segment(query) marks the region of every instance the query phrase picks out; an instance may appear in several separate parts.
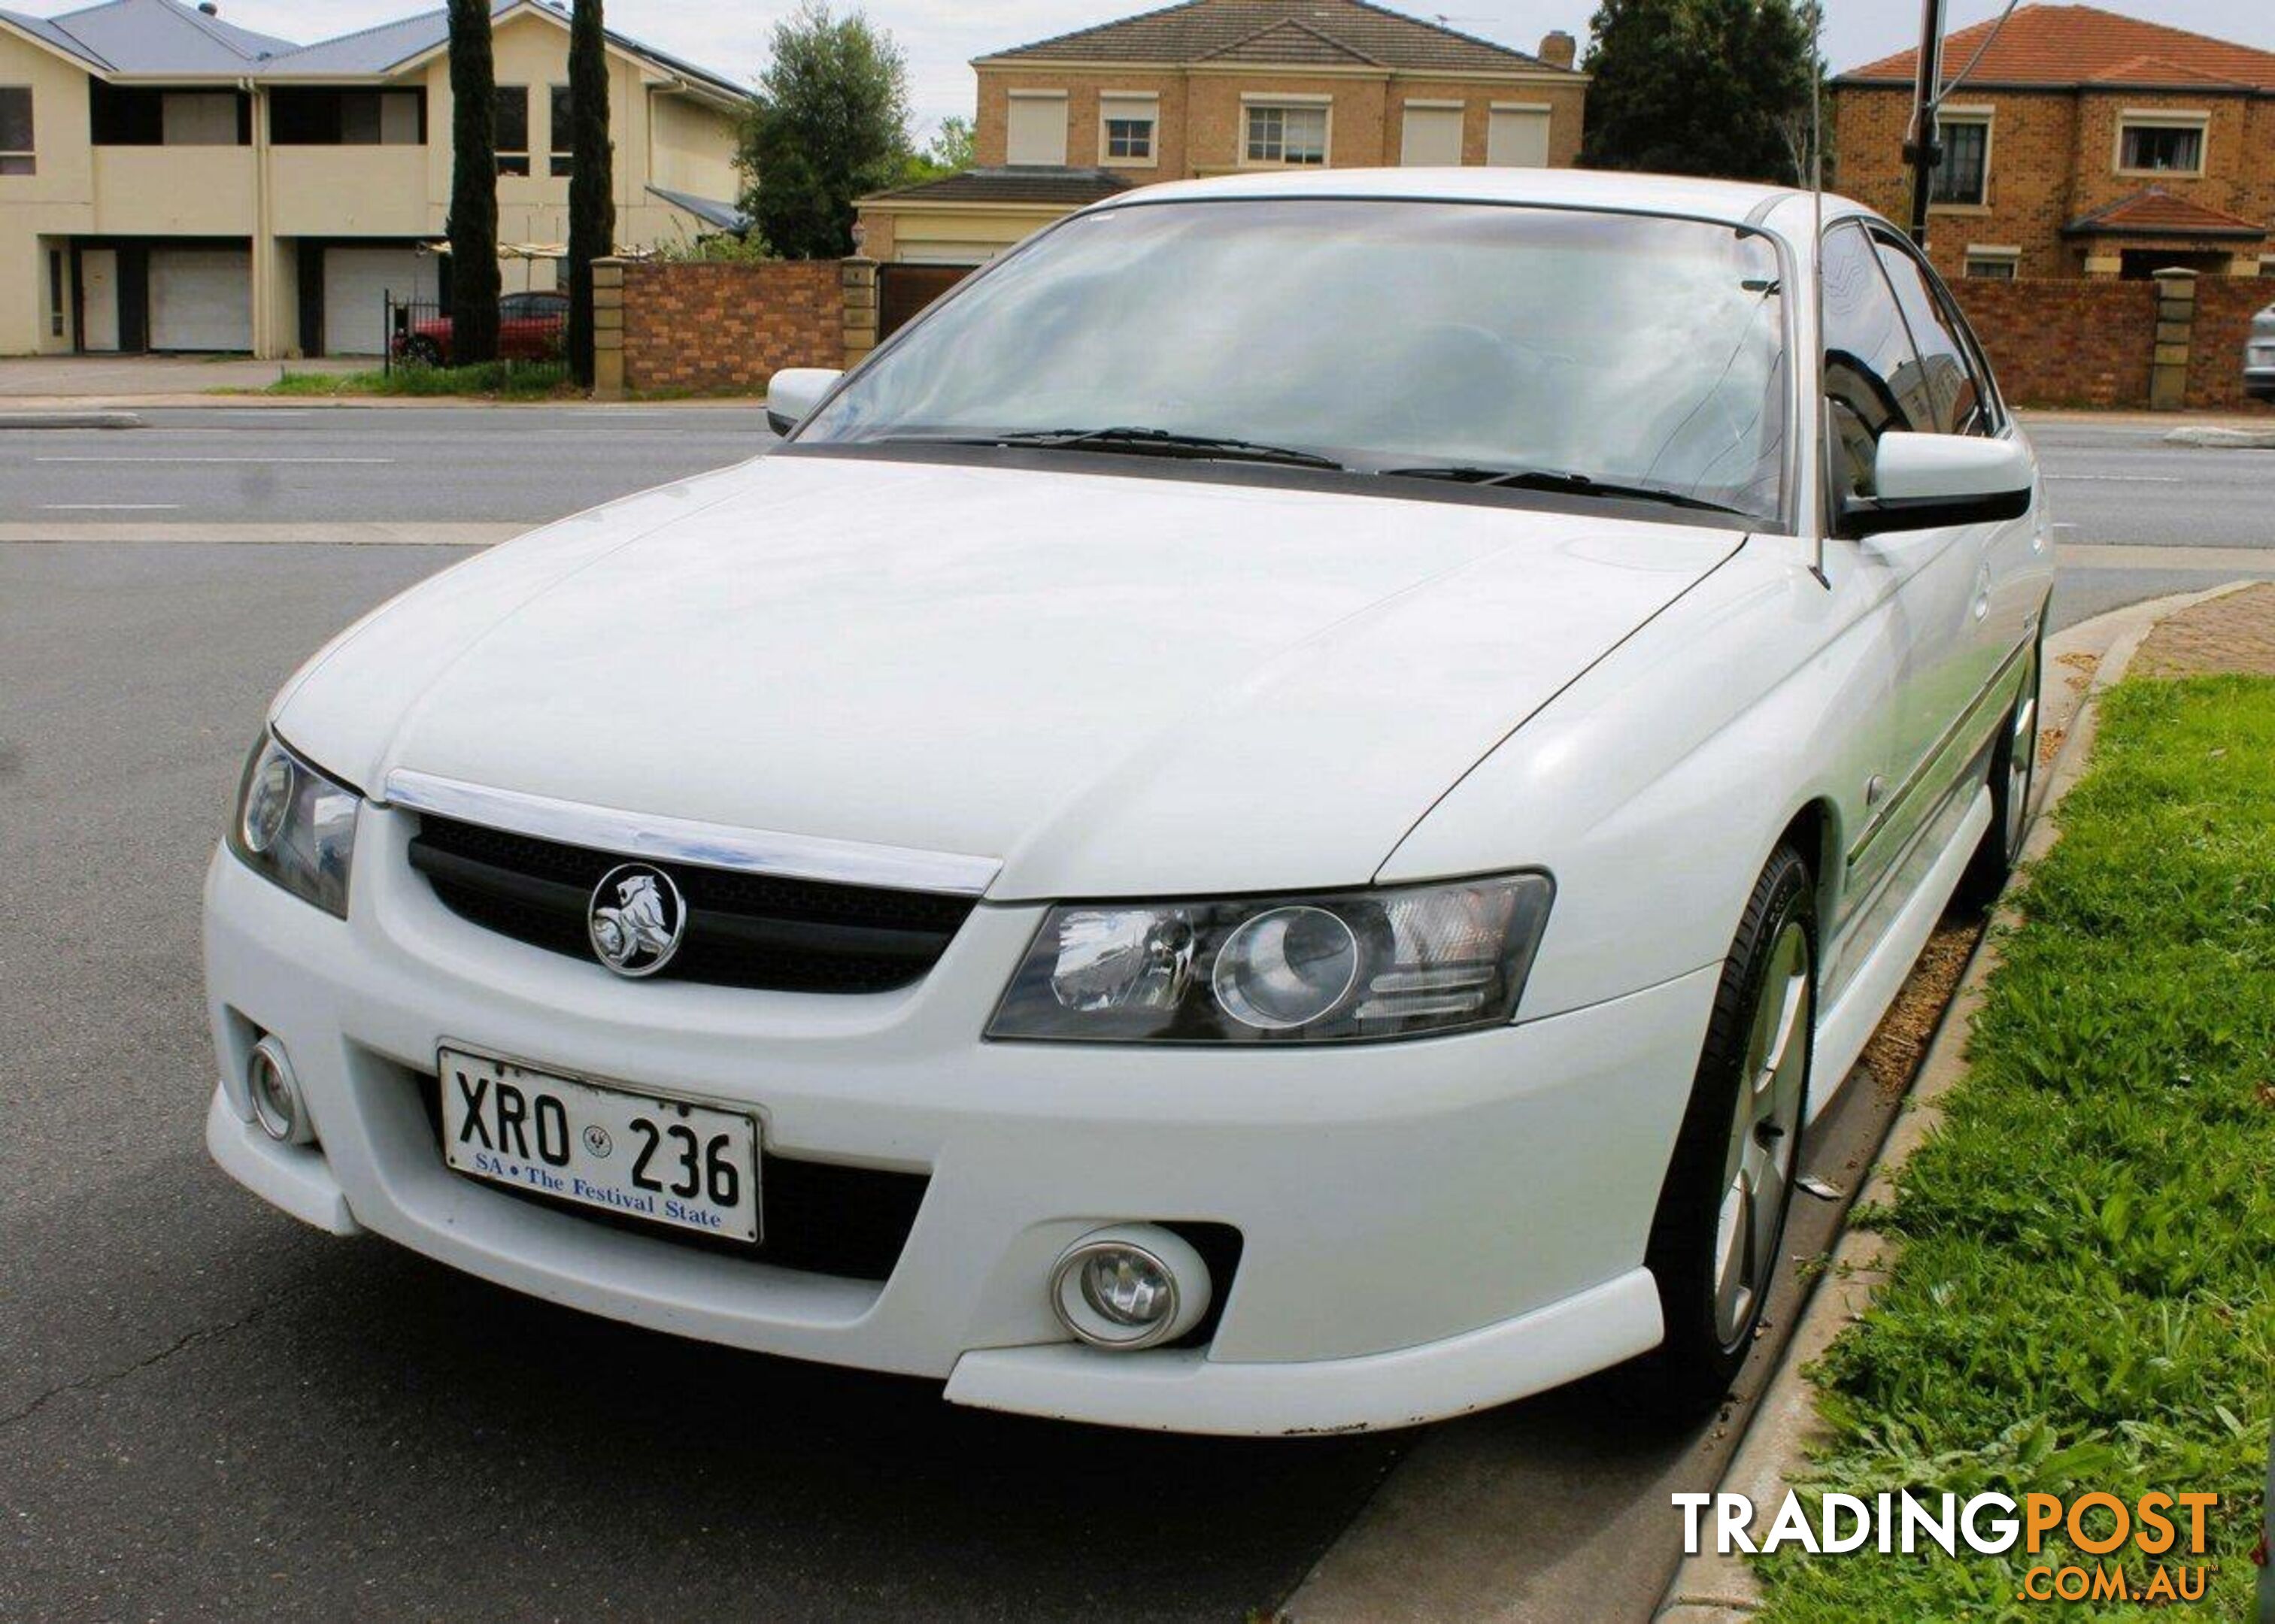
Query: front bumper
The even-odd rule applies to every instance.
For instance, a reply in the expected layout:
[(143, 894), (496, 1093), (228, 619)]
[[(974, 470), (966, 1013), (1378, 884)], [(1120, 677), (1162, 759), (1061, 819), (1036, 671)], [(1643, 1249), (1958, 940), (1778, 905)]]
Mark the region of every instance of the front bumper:
[[(1485, 1033), (1394, 1045), (1231, 1052), (982, 1043), (978, 1032), (1033, 932), (1039, 909), (982, 906), (924, 982), (899, 993), (839, 998), (617, 979), (600, 967), (501, 939), (449, 913), (406, 865), (407, 815), (367, 807), (359, 836), (351, 920), (332, 920), (218, 854), (206, 888), (208, 1001), (223, 1069), (207, 1131), (216, 1161), (267, 1200), (335, 1234), (367, 1229), (495, 1282), (637, 1325), (765, 1352), (944, 1379), (950, 1400), (1054, 1416), (1185, 1431), (1277, 1434), (1406, 1424), (1506, 1401), (1608, 1365), (1656, 1344), (1661, 1325), (1642, 1255), (1713, 994), (1712, 968), (1594, 1008)], [(445, 1170), (421, 1096), (445, 1041), (753, 1113), (768, 1154), (928, 1175), (930, 1182), (897, 1265), (882, 1283), (791, 1270), (543, 1207)], [(1049, 1311), (1044, 1283), (1058, 1253), (1092, 1228), (1125, 1221), (1220, 1223), (1239, 1229), (1242, 1256), (1207, 1346), (1107, 1355), (1070, 1343)], [(276, 1146), (248, 1122), (238, 1078), (245, 1050), (264, 1031), (287, 1045), (316, 1125), (321, 1148)]]

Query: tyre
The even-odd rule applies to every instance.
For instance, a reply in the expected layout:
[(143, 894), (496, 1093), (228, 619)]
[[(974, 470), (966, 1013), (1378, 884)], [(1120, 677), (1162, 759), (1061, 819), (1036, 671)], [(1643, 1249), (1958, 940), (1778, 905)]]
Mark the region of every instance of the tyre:
[(429, 367), (438, 367), (443, 365), (444, 358), (439, 344), (433, 336), (420, 335), (412, 336), (404, 346), (404, 359), (411, 364)]
[(1954, 903), (1971, 910), (1986, 910), (1996, 902), (2018, 863), (2029, 830), (2029, 803), (2037, 770), (2038, 713), (2042, 685), (2043, 634), (2026, 653), (2022, 688), (1995, 744), (1987, 779), (1993, 801), (1992, 818), (1954, 893)]
[(1817, 1004), (1815, 887), (1810, 860), (1788, 843), (1775, 851), (1751, 893), (1722, 972), (1692, 1092), (1652, 1225), (1646, 1260), (1659, 1293), (1666, 1340), (1637, 1369), (1650, 1400), (1669, 1413), (1688, 1416), (1712, 1409), (1725, 1396), (1750, 1350), (1777, 1269), (1794, 1187), (1810, 1083)]

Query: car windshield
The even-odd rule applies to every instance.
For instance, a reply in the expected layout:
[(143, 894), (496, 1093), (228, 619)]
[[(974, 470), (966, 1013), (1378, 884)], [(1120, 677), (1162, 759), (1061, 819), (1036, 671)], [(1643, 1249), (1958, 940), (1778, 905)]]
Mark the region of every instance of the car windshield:
[(1690, 220), (1594, 211), (1419, 201), (1285, 200), (1138, 204), (1075, 218), (983, 276), (861, 370), (797, 435), (800, 445), (1014, 438), (1068, 447), (1330, 464), (1362, 472), (1501, 486), (1646, 498), (1656, 492), (1765, 517), (1779, 512), (1786, 431), (1785, 336), (1778, 254), (1760, 232)]

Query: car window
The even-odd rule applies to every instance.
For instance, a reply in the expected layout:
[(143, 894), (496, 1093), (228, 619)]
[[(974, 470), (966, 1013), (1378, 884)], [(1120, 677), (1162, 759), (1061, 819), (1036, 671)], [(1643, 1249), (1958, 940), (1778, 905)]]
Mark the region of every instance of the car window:
[(1890, 430), (1931, 430), (1936, 416), (1916, 350), (1871, 239), (1861, 227), (1847, 223), (1826, 232), (1822, 256), (1825, 339), (1825, 387), (1832, 430), (1835, 492), (1852, 496), (1871, 496), (1878, 439)]
[(1928, 276), (1909, 247), (1876, 231), (1873, 241), (1920, 356), (1933, 412), (1933, 431), (1946, 434), (1982, 435), (1991, 432), (1992, 423), (1987, 396), (1965, 345), (1931, 284)]
[(1361, 474), (1422, 468), (1543, 471), (1667, 491), (1772, 519), (1781, 512), (1788, 406), (1784, 280), (1773, 241), (1746, 227), (1574, 208), (1321, 199), (1133, 204), (1073, 219), (999, 262), (894, 338), (798, 434), (800, 446), (1136, 426), (1186, 435), (1230, 437), (1323, 457)]

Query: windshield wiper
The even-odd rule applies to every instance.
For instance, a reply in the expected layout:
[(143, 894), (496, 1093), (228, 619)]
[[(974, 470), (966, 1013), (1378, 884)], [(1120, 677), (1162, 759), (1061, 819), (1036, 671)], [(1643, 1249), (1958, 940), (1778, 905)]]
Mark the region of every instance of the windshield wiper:
[(1381, 471), (1381, 477), (1431, 479), (1484, 487), (1536, 490), (1606, 498), (1643, 501), (1696, 510), (1747, 516), (1742, 510), (1667, 488), (1602, 480), (1585, 474), (1540, 469), (1498, 469), (1483, 466), (1455, 466), (1397, 468)]
[(1074, 449), (1202, 459), (1243, 461), (1340, 471), (1344, 465), (1316, 453), (1251, 441), (1139, 427), (1108, 427), (932, 437), (932, 442), (1053, 449)]

